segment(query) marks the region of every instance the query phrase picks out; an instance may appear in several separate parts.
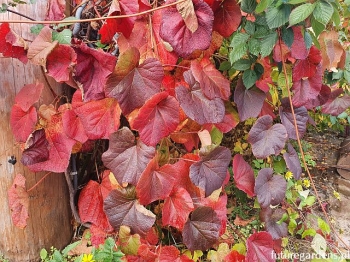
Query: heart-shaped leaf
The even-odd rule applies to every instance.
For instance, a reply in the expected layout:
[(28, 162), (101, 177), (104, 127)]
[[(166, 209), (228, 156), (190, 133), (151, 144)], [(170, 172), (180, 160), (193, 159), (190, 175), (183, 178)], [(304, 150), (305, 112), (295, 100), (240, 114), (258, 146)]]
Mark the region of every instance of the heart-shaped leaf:
[(48, 160), (49, 156), (49, 150), (48, 148), (49, 144), (46, 138), (44, 129), (40, 129), (33, 132), (28, 139), (26, 143), (26, 148), (23, 152), (22, 154), (21, 163), (26, 166), (41, 162)]
[(288, 235), (288, 227), (285, 221), (280, 223), (279, 222), (283, 216), (286, 212), (280, 208), (277, 208), (273, 209), (269, 207), (266, 208), (262, 208), (260, 212), (260, 216), (261, 220), (265, 223), (266, 230), (269, 232), (273, 239), (279, 239)]
[(30, 134), (34, 131), (35, 126), (37, 122), (37, 113), (36, 108), (32, 106), (27, 110), (29, 111), (23, 111), (21, 107), (19, 105), (15, 104), (12, 107), (10, 118), (10, 125), (14, 136), (17, 142), (25, 142)]
[(274, 256), (274, 243), (272, 238), (270, 234), (266, 232), (262, 231), (263, 232), (256, 232), (251, 235), (247, 240), (247, 247), (246, 260), (244, 261), (255, 262), (275, 262)]
[(44, 84), (39, 82), (38, 82), (34, 84), (29, 84), (22, 87), (20, 91), (17, 94), (15, 98), (15, 103), (19, 106), (20, 106), (22, 110), (26, 112), (30, 109), (32, 105), (39, 101), (42, 92), (44, 88)]
[(300, 160), (297, 153), (291, 144), (288, 144), (288, 152), (283, 153), (283, 157), (289, 170), (293, 173), (293, 175), (296, 180), (300, 179), (301, 174), (302, 172), (302, 168), (300, 162)]
[(227, 37), (228, 37), (237, 29), (240, 24), (241, 20), (241, 13), (239, 5), (238, 5), (236, 0), (224, 0), (226, 1), (220, 3), (220, 7), (215, 11), (214, 18), (215, 16), (214, 21), (213, 30), (219, 32), (222, 36)]

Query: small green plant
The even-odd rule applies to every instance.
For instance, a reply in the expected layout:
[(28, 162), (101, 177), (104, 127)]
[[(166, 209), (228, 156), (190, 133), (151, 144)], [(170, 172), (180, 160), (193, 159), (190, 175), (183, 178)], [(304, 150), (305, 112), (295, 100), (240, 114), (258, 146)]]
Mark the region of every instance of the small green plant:
[(5, 258), (3, 254), (1, 252), (0, 255), (0, 262), (9, 262), (9, 260)]

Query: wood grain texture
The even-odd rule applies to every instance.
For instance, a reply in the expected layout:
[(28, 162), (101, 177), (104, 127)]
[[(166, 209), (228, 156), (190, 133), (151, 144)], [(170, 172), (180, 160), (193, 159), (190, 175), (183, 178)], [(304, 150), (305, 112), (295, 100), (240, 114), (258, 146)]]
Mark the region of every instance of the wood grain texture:
[[(9, 122), (11, 109), (15, 96), (24, 85), (34, 83), (38, 80), (46, 85), (39, 104), (50, 103), (54, 100), (42, 72), (39, 66), (34, 66), (29, 63), (25, 65), (16, 59), (4, 58), (0, 55), (0, 178), (0, 230), (1, 234), (0, 251), (9, 261), (18, 262), (40, 261), (39, 254), (41, 248), (49, 249), (52, 245), (60, 249), (70, 242), (72, 235), (71, 217), (69, 205), (69, 195), (65, 181), (64, 174), (50, 174), (42, 183), (29, 193), (30, 197), (28, 226), (23, 230), (13, 226), (8, 201), (7, 191), (11, 185), (15, 174), (22, 173), (26, 178), (26, 189), (30, 188), (46, 174), (42, 173), (32, 173), (20, 163), (21, 152), (12, 135)], [(12, 9), (38, 20), (43, 19), (46, 11), (46, 0), (37, 0), (35, 4), (21, 5)], [(25, 39), (31, 40), (36, 36), (30, 35), (30, 25), (20, 24), (11, 24), (11, 28)], [(0, 22), (4, 19), (21, 19), (17, 15), (10, 13), (1, 13)], [(49, 78), (50, 85), (56, 92), (60, 92), (61, 86)], [(8, 160), (13, 155), (18, 159), (15, 165), (9, 164)]]

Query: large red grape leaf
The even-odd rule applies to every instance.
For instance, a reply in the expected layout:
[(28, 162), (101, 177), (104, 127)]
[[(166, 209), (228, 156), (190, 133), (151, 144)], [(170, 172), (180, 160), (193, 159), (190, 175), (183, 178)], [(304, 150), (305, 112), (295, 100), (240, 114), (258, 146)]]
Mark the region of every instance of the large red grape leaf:
[(199, 207), (192, 212), (192, 213), (184, 226), (182, 233), (184, 243), (190, 251), (199, 250), (206, 250), (210, 248), (214, 244), (215, 244), (219, 237), (219, 232), (221, 225), (220, 221), (216, 213), (212, 208), (208, 207)]
[(111, 170), (119, 183), (121, 184), (128, 183), (136, 185), (142, 173), (145, 169), (147, 165), (154, 156), (155, 154), (155, 147), (149, 147), (144, 144), (139, 140), (136, 142), (133, 134), (128, 128), (124, 127), (119, 130), (110, 136), (109, 147), (107, 151), (102, 154), (102, 160), (105, 166)]
[(29, 84), (22, 87), (22, 88), (17, 94), (15, 98), (15, 103), (19, 106), (20, 106), (22, 110), (26, 112), (30, 109), (32, 105), (39, 101), (41, 93), (44, 88), (44, 84), (42, 83), (37, 82), (36, 84)]
[(36, 108), (32, 106), (27, 110), (29, 111), (23, 111), (21, 107), (17, 104), (13, 104), (11, 111), (10, 120), (10, 125), (14, 136), (17, 142), (25, 142), (30, 134), (34, 131), (35, 126), (37, 122), (37, 113)]
[(199, 62), (196, 60), (192, 60), (191, 65), (191, 70), (194, 77), (199, 83), (202, 90), (206, 97), (210, 99), (218, 98), (222, 98), (224, 100), (228, 100), (230, 95), (230, 84), (229, 80), (224, 77), (215, 67), (208, 58), (204, 58)]
[(101, 184), (97, 183), (96, 181), (90, 180), (86, 186), (82, 190), (79, 195), (78, 208), (80, 218), (83, 223), (89, 222), (97, 226), (106, 231), (111, 231), (111, 226), (108, 221), (103, 209), (103, 198), (101, 188)]
[(164, 76), (164, 71), (158, 59), (151, 58), (147, 59), (140, 65), (138, 65), (140, 54), (138, 50), (133, 47), (128, 50), (119, 57), (117, 65), (112, 75), (108, 79), (106, 86), (105, 91), (107, 97), (113, 97), (117, 99), (124, 114), (129, 114), (135, 109), (144, 105), (149, 98), (160, 91), (162, 80)]
[(175, 88), (176, 95), (181, 107), (187, 116), (195, 121), (200, 124), (211, 123), (218, 123), (223, 121), (225, 114), (225, 108), (223, 100), (220, 98), (215, 98), (211, 100), (206, 97), (203, 93), (200, 87), (198, 82), (196, 82), (190, 70), (189, 70), (184, 73), (184, 77), (185, 81), (189, 84), (190, 88), (181, 85)]
[(248, 134), (248, 141), (252, 146), (252, 150), (255, 157), (260, 158), (266, 158), (271, 155), (278, 155), (284, 147), (288, 137), (287, 131), (285, 127), (281, 124), (273, 124), (273, 120), (270, 115), (266, 115), (259, 118), (255, 123), (251, 129)]
[(17, 174), (14, 179), (13, 183), (8, 191), (8, 195), (9, 207), (10, 207), (12, 220), (14, 225), (18, 227), (23, 229), (27, 226), (27, 222), (26, 221), (29, 216), (28, 214), (29, 202), (29, 195), (25, 187), (25, 182), (26, 180), (24, 176), (20, 174)]
[(168, 197), (172, 190), (175, 183), (177, 170), (175, 169), (173, 165), (167, 164), (161, 167), (159, 167), (157, 160), (159, 159), (156, 157), (150, 161), (146, 168), (143, 172), (137, 184), (136, 189), (137, 194), (140, 204), (147, 205), (156, 200), (162, 200)]
[(292, 44), (290, 48), (291, 54), (292, 57), (296, 59), (306, 59), (306, 58), (308, 55), (308, 50), (307, 50), (303, 34), (301, 30), (302, 27), (300, 26), (293, 26), (292, 28), (294, 36), (293, 40), (294, 39)]
[(272, 237), (274, 239), (279, 239), (288, 235), (288, 227), (286, 223), (287, 222), (280, 222), (282, 216), (287, 213), (286, 212), (280, 208), (276, 208), (272, 209), (271, 207), (269, 207), (261, 209), (260, 213), (260, 217), (261, 221), (265, 223), (265, 227), (266, 229)]
[(27, 140), (25, 149), (22, 154), (21, 163), (27, 166), (30, 165), (48, 160), (49, 156), (49, 150), (48, 148), (49, 144), (46, 138), (44, 129), (40, 129), (33, 132)]
[(117, 190), (119, 189), (112, 190), (108, 197), (104, 200), (104, 209), (110, 223), (117, 232), (122, 224), (130, 227), (132, 234), (136, 233), (142, 237), (146, 235), (149, 230), (150, 230), (156, 219), (156, 216), (152, 212), (148, 210), (136, 200), (134, 190), (129, 188), (130, 189)]
[(105, 99), (94, 101), (92, 101), (85, 103), (81, 106), (74, 109), (74, 111), (80, 119), (83, 127), (88, 138), (93, 140), (96, 139), (108, 139), (110, 135), (118, 129), (120, 124), (120, 119), (121, 111), (119, 106), (117, 102), (114, 98), (105, 98)]
[(183, 254), (181, 256), (179, 249), (174, 246), (162, 246), (159, 252), (159, 254), (158, 261), (167, 262), (193, 262), (193, 260)]
[(316, 69), (316, 70), (315, 74), (311, 77), (307, 78), (303, 78), (298, 81), (294, 81), (293, 84), (292, 89), (294, 93), (293, 98), (293, 105), (297, 107), (300, 107), (305, 105), (316, 98), (319, 94), (321, 90), (322, 86), (322, 66), (323, 65), (319, 64)]
[(283, 153), (283, 157), (289, 170), (293, 173), (293, 175), (296, 180), (300, 179), (302, 172), (302, 168), (300, 162), (300, 160), (296, 151), (291, 144), (288, 143), (288, 152)]
[(218, 146), (208, 154), (202, 157), (198, 162), (191, 165), (190, 170), (190, 178), (193, 183), (197, 186), (205, 190), (205, 195), (208, 196), (215, 190), (221, 187), (227, 175), (227, 168), (230, 163), (231, 159), (231, 153), (229, 149), (225, 147)]
[(224, 37), (228, 37), (236, 30), (240, 24), (242, 15), (241, 14), (240, 6), (237, 4), (236, 0), (226, 0), (220, 3), (220, 7), (215, 11), (214, 17), (214, 21), (213, 30), (217, 31), (218, 32)]
[(271, 205), (277, 205), (281, 203), (284, 199), (287, 186), (287, 183), (283, 176), (279, 175), (273, 175), (273, 168), (262, 168), (258, 173), (258, 175), (255, 181), (255, 186), (254, 190), (257, 196), (258, 201), (261, 207), (265, 208)]
[(273, 239), (269, 233), (263, 231), (261, 232), (256, 232), (251, 235), (247, 240), (247, 249), (246, 260), (244, 261), (255, 262), (275, 262), (274, 256), (274, 248), (273, 250), (274, 244)]
[(48, 55), (47, 60), (47, 74), (52, 77), (58, 82), (62, 82), (69, 81), (72, 77), (73, 69), (77, 62), (77, 55), (72, 47), (65, 45), (60, 44)]
[(317, 67), (317, 65), (321, 62), (322, 58), (321, 53), (314, 45), (310, 49), (309, 53), (307, 58), (303, 60), (298, 60), (295, 64), (293, 68), (293, 82), (298, 81), (303, 78), (307, 77), (311, 77), (315, 75)]
[(97, 100), (105, 98), (104, 90), (104, 86), (107, 80), (107, 78), (113, 71), (115, 67), (116, 63), (116, 57), (112, 55), (101, 50), (90, 48), (84, 43), (80, 43), (80, 44), (73, 47), (77, 55), (77, 64), (75, 68), (74, 79), (81, 84), (82, 84), (84, 92), (84, 101)]
[(241, 78), (240, 78), (237, 83), (234, 93), (234, 102), (236, 103), (238, 110), (240, 120), (243, 121), (251, 117), (257, 117), (261, 111), (264, 102), (266, 97), (266, 95), (264, 92), (257, 88), (246, 89)]
[[(175, 6), (170, 7), (162, 10), (162, 22), (160, 28), (160, 36), (173, 47), (174, 51), (180, 56), (185, 57), (190, 55), (194, 51), (198, 49), (203, 50), (207, 49), (210, 45), (214, 17), (212, 9), (206, 3), (199, 0), (193, 0), (193, 2), (196, 17), (197, 15), (198, 26), (197, 30), (193, 32), (187, 27), (185, 22), (180, 13)], [(171, 3), (175, 1), (168, 1)]]
[(4, 57), (11, 57), (19, 59), (22, 63), (27, 63), (28, 60), (26, 52), (27, 46), (25, 41), (19, 36), (11, 30), (8, 23), (4, 23), (0, 24), (0, 53), (2, 53)]
[(344, 65), (345, 52), (343, 47), (339, 41), (339, 39), (338, 32), (331, 30), (333, 31), (323, 31), (319, 36), (319, 40), (322, 56), (322, 71), (327, 70), (325, 69), (332, 70), (341, 67)]
[(28, 58), (33, 64), (43, 66), (46, 71), (46, 61), (48, 56), (58, 44), (57, 40), (53, 42), (52, 41), (52, 31), (49, 27), (45, 26), (46, 27), (43, 27), (39, 34), (34, 40), (29, 47), (27, 57), (28, 55)]
[(67, 110), (63, 113), (62, 117), (63, 125), (63, 129), (66, 135), (71, 138), (81, 143), (85, 143), (88, 139), (88, 137), (85, 130), (81, 120), (74, 111), (75, 110)]
[(66, 5), (66, 1), (64, 0), (51, 0), (47, 1), (47, 12), (45, 18), (45, 20), (52, 21), (58, 21), (62, 20), (65, 16)]
[(148, 100), (140, 109), (137, 116), (131, 124), (132, 128), (137, 130), (139, 132), (140, 138), (145, 144), (151, 146), (155, 146), (163, 138), (169, 135), (175, 130), (179, 123), (179, 104), (177, 100), (173, 97), (169, 96), (167, 92), (162, 92), (155, 95)]
[(304, 106), (309, 110), (325, 104), (329, 99), (331, 95), (331, 89), (329, 86), (322, 84), (322, 86), (320, 92), (317, 97), (315, 97), (305, 105)]
[[(129, 37), (133, 29), (136, 18), (135, 16), (130, 16), (132, 17), (128, 17), (116, 19), (107, 19), (106, 21), (99, 31), (101, 35), (101, 43), (107, 44), (112, 42), (114, 36), (117, 32), (122, 33), (125, 37)], [(139, 7), (138, 0), (115, 0), (111, 2), (110, 9), (108, 15), (109, 16), (124, 15), (128, 15), (138, 13)]]
[(323, 113), (324, 113), (336, 116), (340, 114), (350, 107), (350, 96), (346, 94), (342, 95), (344, 91), (340, 88), (335, 90), (331, 93), (329, 100), (323, 105), (321, 109)]
[(184, 225), (187, 220), (190, 213), (194, 208), (193, 202), (190, 195), (187, 190), (181, 187), (174, 187), (170, 195), (165, 199), (164, 204), (162, 211), (162, 222), (163, 226), (169, 225), (182, 230)]
[(251, 166), (244, 160), (242, 155), (238, 154), (236, 154), (233, 158), (233, 168), (234, 180), (237, 187), (239, 189), (243, 191), (248, 194), (251, 198), (255, 195), (254, 191), (255, 179), (254, 172)]

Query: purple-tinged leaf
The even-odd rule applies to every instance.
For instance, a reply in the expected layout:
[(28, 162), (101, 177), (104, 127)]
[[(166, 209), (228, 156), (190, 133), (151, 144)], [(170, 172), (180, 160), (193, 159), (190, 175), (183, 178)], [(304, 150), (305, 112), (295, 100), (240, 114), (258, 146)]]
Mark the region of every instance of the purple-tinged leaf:
[(231, 153), (229, 149), (225, 147), (219, 146), (212, 151), (207, 155), (203, 156), (198, 162), (191, 165), (190, 170), (190, 178), (193, 183), (197, 186), (205, 190), (205, 197), (209, 196), (213, 191), (221, 187), (227, 175), (227, 169), (229, 164), (231, 160)]
[(33, 132), (29, 137), (26, 143), (26, 148), (23, 152), (22, 154), (21, 163), (26, 166), (41, 162), (48, 160), (49, 156), (49, 143), (46, 138), (44, 129), (40, 129)]
[(215, 244), (219, 237), (219, 232), (221, 225), (220, 221), (216, 213), (212, 208), (208, 207), (199, 207), (194, 210), (185, 224), (183, 230), (182, 234), (184, 243), (190, 251), (199, 250), (206, 250), (210, 248), (214, 244)]
[(269, 207), (268, 207), (266, 208), (261, 209), (260, 214), (261, 222), (262, 220), (265, 224), (266, 230), (269, 232), (273, 239), (279, 239), (288, 235), (288, 228), (286, 222), (276, 223), (281, 220), (282, 216), (287, 213), (286, 212), (280, 208), (273, 209)]
[(327, 102), (330, 97), (331, 93), (331, 90), (329, 86), (323, 84), (321, 88), (320, 92), (318, 95), (318, 96), (311, 100), (305, 105), (304, 105), (308, 110), (313, 109), (319, 106), (323, 105)]
[(203, 93), (198, 83), (194, 78), (190, 70), (189, 70), (184, 73), (184, 77), (185, 81), (189, 84), (190, 88), (183, 86), (179, 86), (175, 89), (176, 95), (181, 107), (187, 116), (195, 121), (200, 124), (213, 123), (219, 123), (223, 121), (225, 114), (225, 106), (223, 100), (220, 98), (216, 98), (212, 100), (208, 99)]
[(296, 180), (300, 179), (301, 173), (302, 173), (302, 169), (298, 155), (296, 151), (291, 144), (288, 144), (288, 152), (285, 152), (283, 155), (285, 161), (288, 168), (293, 174), (293, 175)]
[(262, 168), (258, 173), (258, 175), (255, 181), (255, 188), (254, 190), (257, 195), (258, 201), (261, 207), (265, 208), (271, 205), (277, 205), (281, 203), (284, 199), (287, 186), (287, 183), (283, 176), (279, 175), (273, 175), (273, 168)]
[(261, 111), (266, 95), (264, 92), (259, 89), (254, 87), (250, 89), (246, 89), (243, 83), (242, 79), (239, 79), (236, 87), (234, 93), (234, 102), (236, 103), (238, 110), (239, 116), (241, 121), (243, 121), (251, 117), (257, 117)]
[(247, 240), (247, 250), (246, 257), (245, 261), (250, 262), (275, 262), (275, 260), (273, 256), (274, 252), (274, 243), (271, 235), (267, 232), (261, 231), (263, 232), (256, 232), (251, 235)]
[(255, 123), (251, 129), (248, 135), (248, 141), (252, 146), (253, 153), (255, 157), (260, 158), (266, 158), (271, 155), (278, 155), (284, 147), (288, 137), (286, 128), (281, 124), (273, 124), (273, 120), (270, 115), (266, 115), (259, 118)]
[(350, 107), (350, 96), (346, 94), (342, 95), (343, 93), (343, 89), (339, 88), (331, 93), (329, 100), (322, 106), (322, 112), (328, 114), (335, 116), (339, 115), (340, 114)]
[(255, 179), (254, 172), (251, 166), (243, 159), (242, 155), (238, 154), (236, 154), (233, 158), (233, 168), (234, 180), (237, 187), (239, 189), (243, 191), (249, 195), (251, 198), (255, 195), (254, 191)]

